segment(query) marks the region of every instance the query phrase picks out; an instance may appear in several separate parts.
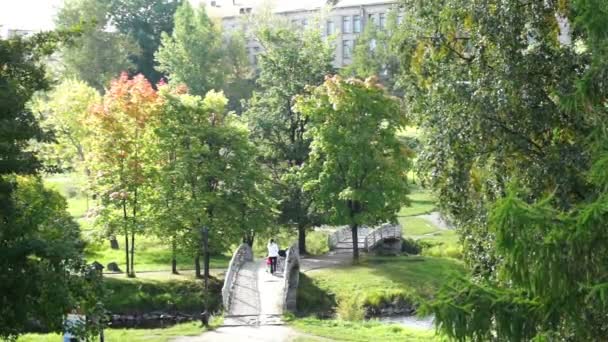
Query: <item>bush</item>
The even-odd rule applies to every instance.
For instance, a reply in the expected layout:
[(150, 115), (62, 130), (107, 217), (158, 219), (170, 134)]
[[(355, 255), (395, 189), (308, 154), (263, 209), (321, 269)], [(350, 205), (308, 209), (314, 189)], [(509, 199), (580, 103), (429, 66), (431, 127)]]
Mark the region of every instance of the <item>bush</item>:
[(338, 318), (342, 320), (349, 321), (360, 321), (365, 318), (365, 314), (362, 297), (359, 293), (355, 293), (350, 296), (343, 298), (339, 299), (338, 304), (336, 311)]
[(321, 231), (315, 230), (317, 231), (308, 231), (306, 238), (306, 248), (308, 253), (312, 255), (321, 255), (329, 252), (328, 237), (329, 233), (325, 231)]
[[(139, 314), (159, 310), (173, 312), (193, 313), (200, 312), (204, 304), (203, 299), (204, 287), (201, 281), (159, 281), (135, 279), (125, 279), (105, 278), (104, 282), (109, 291), (109, 295), (106, 301), (106, 307), (110, 312), (118, 314)], [(210, 285), (209, 306), (213, 312), (219, 310), (220, 304), (222, 282), (211, 277)]]
[(457, 245), (450, 244), (446, 244), (440, 243), (442, 244), (436, 244), (422, 250), (422, 255), (427, 256), (440, 257), (444, 257), (458, 259), (462, 259), (462, 247)]
[(401, 251), (410, 255), (417, 255), (421, 254), (423, 250), (430, 248), (435, 245), (433, 244), (425, 241), (417, 240), (410, 238), (404, 238), (402, 242), (402, 247)]

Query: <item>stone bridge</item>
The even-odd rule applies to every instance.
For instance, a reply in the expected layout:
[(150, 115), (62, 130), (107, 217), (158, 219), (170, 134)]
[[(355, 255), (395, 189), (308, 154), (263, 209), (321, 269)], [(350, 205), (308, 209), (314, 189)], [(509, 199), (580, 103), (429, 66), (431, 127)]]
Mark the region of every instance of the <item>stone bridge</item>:
[(251, 247), (245, 243), (238, 247), (231, 259), (222, 290), (222, 297), (225, 313), (224, 326), (243, 326), (278, 325), (282, 324), (282, 316), (285, 311), (296, 311), (296, 296), (299, 279), (300, 261), (297, 245), (293, 245), (287, 249), (286, 257), (279, 260), (279, 266), (274, 276), (268, 273), (265, 259), (254, 259)]

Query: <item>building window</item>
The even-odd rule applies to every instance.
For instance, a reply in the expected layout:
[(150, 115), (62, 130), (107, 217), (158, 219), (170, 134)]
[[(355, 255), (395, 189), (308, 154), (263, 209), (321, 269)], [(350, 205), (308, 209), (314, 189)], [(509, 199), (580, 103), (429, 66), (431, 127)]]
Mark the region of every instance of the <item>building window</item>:
[(342, 28), (342, 32), (345, 33), (350, 33), (352, 32), (351, 21), (351, 17), (349, 16), (343, 16)]
[(350, 59), (352, 56), (353, 41), (351, 40), (343, 40), (343, 59)]
[(308, 25), (308, 20), (306, 19), (302, 19), (301, 24), (303, 28), (306, 28)]
[(376, 41), (375, 39), (371, 39), (369, 43), (369, 48), (370, 52), (371, 52), (375, 51), (376, 47), (377, 43), (376, 45)]
[(360, 15), (357, 15), (353, 16), (353, 32), (356, 33), (360, 33), (361, 31), (361, 19)]
[(328, 20), (326, 23), (326, 33), (328, 36), (333, 34), (334, 32), (334, 24), (333, 20)]
[(373, 24), (377, 23), (376, 22), (375, 14), (368, 14), (368, 23)]
[(386, 17), (385, 13), (380, 13), (379, 16), (379, 27), (381, 28), (385, 28), (386, 26)]
[(400, 24), (403, 22), (404, 15), (402, 14), (404, 13), (400, 13), (397, 18), (397, 23)]

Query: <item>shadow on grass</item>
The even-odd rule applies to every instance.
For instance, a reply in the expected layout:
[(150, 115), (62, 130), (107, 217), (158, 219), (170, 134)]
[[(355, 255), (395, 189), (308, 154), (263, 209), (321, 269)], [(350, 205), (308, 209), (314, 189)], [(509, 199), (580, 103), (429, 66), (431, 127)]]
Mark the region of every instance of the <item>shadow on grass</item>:
[(335, 295), (324, 290), (317, 286), (312, 278), (303, 273), (300, 273), (299, 278), (299, 284), (297, 294), (297, 305), (298, 315), (309, 315), (314, 314), (320, 318), (326, 318), (332, 316), (336, 306), (336, 300)]

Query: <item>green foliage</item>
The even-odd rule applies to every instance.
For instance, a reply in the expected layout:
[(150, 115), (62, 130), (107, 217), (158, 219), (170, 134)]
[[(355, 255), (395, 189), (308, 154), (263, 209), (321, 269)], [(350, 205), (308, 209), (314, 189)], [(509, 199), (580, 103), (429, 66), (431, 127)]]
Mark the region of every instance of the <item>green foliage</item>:
[(4, 219), (0, 227), (2, 258), (0, 278), (1, 305), (0, 334), (3, 338), (13, 337), (25, 331), (31, 319), (35, 319), (52, 331), (62, 331), (62, 318), (64, 313), (79, 305), (87, 312), (93, 313), (99, 299), (95, 294), (99, 289), (94, 285), (95, 279), (88, 280), (80, 277), (87, 273), (82, 255), (83, 244), (78, 227), (66, 210), (66, 202), (58, 193), (44, 188), (40, 180), (33, 177), (6, 177), (1, 179), (3, 187), (10, 187), (12, 191), (9, 195), (7, 206), (2, 209)]
[(404, 127), (406, 122), (398, 101), (388, 96), (382, 88), (371, 78), (364, 82), (355, 79), (343, 80), (338, 76), (326, 79), (325, 83), (314, 90), (311, 95), (299, 99), (295, 108), (310, 120), (309, 136), (313, 138), (310, 161), (307, 165), (308, 181), (304, 187), (314, 194), (317, 205), (325, 210), (336, 224), (347, 224), (353, 227), (354, 257), (358, 257), (355, 234), (357, 225), (371, 225), (395, 219), (395, 214), (407, 201), (407, 186), (406, 173), (410, 166), (407, 149), (401, 145), (395, 134), (399, 128)]
[(352, 63), (344, 68), (341, 73), (346, 76), (352, 76), (361, 78), (378, 77), (382, 82), (392, 92), (396, 91), (396, 83), (399, 73), (399, 63), (396, 42), (396, 37), (395, 32), (398, 28), (397, 17), (397, 10), (392, 10), (388, 12), (387, 28), (382, 28), (377, 25), (371, 24), (365, 25), (363, 32), (357, 38), (353, 53)]
[(85, 82), (92, 87), (99, 91), (103, 91), (109, 85), (109, 81), (124, 71), (133, 70), (134, 66), (129, 59), (129, 56), (139, 54), (139, 48), (133, 40), (119, 32), (115, 32), (109, 29), (109, 1), (87, 0), (66, 0), (58, 12), (55, 22), (58, 28), (67, 29), (78, 27), (82, 33), (69, 45), (64, 47), (61, 52), (61, 67), (58, 72), (62, 78), (76, 78)]
[(131, 39), (139, 46), (139, 53), (128, 56), (135, 66), (134, 70), (136, 74), (142, 74), (153, 84), (157, 84), (160, 80), (162, 76), (155, 68), (155, 62), (154, 55), (161, 45), (161, 37), (163, 32), (170, 36), (174, 27), (174, 14), (183, 1), (181, 0), (103, 0), (108, 2), (110, 8), (108, 17), (117, 30)]
[(353, 295), (339, 300), (336, 310), (336, 314), (338, 319), (346, 321), (362, 321), (365, 315), (363, 305), (362, 298), (356, 295)]
[(143, 206), (149, 195), (145, 188), (151, 185), (150, 178), (152, 171), (151, 159), (153, 155), (151, 141), (158, 113), (158, 95), (149, 82), (141, 75), (131, 79), (124, 72), (118, 79), (114, 80), (103, 98), (103, 104), (92, 107), (89, 116), (90, 133), (88, 137), (90, 156), (87, 160), (87, 167), (91, 172), (93, 189), (99, 194), (101, 205), (95, 225), (106, 229), (109, 235), (116, 234), (120, 227), (125, 236), (131, 235), (131, 247), (129, 256), (129, 241), (125, 239), (125, 256), (128, 276), (134, 276), (134, 236), (145, 228), (142, 218)]
[(298, 228), (300, 253), (306, 253), (305, 231), (319, 221), (309, 196), (301, 191), (304, 180), (300, 173), (302, 165), (308, 160), (310, 138), (305, 136), (308, 119), (293, 110), (295, 96), (304, 92), (305, 87), (309, 85), (314, 86), (321, 84), (325, 75), (332, 72), (333, 50), (328, 42), (324, 41), (319, 31), (315, 30), (298, 33), (288, 27), (278, 26), (263, 26), (256, 34), (264, 50), (259, 56), (259, 77), (257, 81), (259, 88), (248, 102), (245, 114), (254, 140), (261, 149), (263, 162), (272, 176), (273, 194), (279, 200), (280, 208), (279, 223)]
[(160, 310), (168, 312), (197, 313), (201, 311), (206, 300), (212, 313), (220, 308), (221, 297), (220, 293), (222, 284), (219, 280), (211, 277), (208, 298), (204, 299), (205, 293), (202, 282), (191, 280), (181, 280), (163, 281), (136, 279), (118, 279), (106, 278), (104, 281), (109, 293), (105, 307), (112, 313), (129, 314), (141, 314)]
[(203, 95), (209, 91), (221, 87), (223, 83), (225, 71), (222, 63), (222, 42), (221, 33), (214, 22), (208, 17), (205, 8), (202, 4), (195, 10), (189, 2), (185, 1), (176, 11), (174, 20), (175, 24), (172, 34), (162, 33), (161, 45), (155, 55), (158, 64), (157, 70), (166, 74), (171, 82), (175, 84), (186, 84), (192, 94)]
[(206, 263), (210, 252), (219, 252), (242, 239), (250, 242), (258, 231), (265, 229), (272, 219), (274, 202), (266, 196), (264, 189), (264, 178), (255, 160), (256, 150), (248, 138), (248, 131), (235, 115), (225, 113), (227, 101), (223, 94), (211, 91), (203, 98), (178, 92), (168, 87), (163, 89), (163, 114), (155, 134), (157, 138), (155, 146), (158, 169), (155, 176), (158, 187), (152, 207), (159, 219), (161, 236), (171, 236), (195, 255), (201, 251), (201, 229), (203, 225), (210, 229), (210, 248), (205, 251)]
[(99, 103), (101, 99), (99, 93), (82, 81), (70, 80), (64, 80), (43, 98), (38, 98), (33, 106), (35, 110), (43, 113), (42, 127), (54, 132), (55, 138), (52, 144), (45, 145), (41, 153), (48, 164), (56, 165), (62, 170), (84, 172), (84, 165), (87, 155), (85, 148), (85, 140), (90, 133), (85, 123), (90, 107)]
[[(427, 308), (436, 315), (438, 326), (451, 338), (462, 341), (594, 340), (606, 335), (608, 328), (603, 317), (606, 311), (606, 215), (606, 128), (604, 122), (606, 114), (607, 37), (608, 9), (604, 1), (517, 2), (446, 1), (440, 4), (405, 1), (412, 12), (409, 28), (413, 34), (403, 39), (403, 59), (412, 72), (403, 76), (410, 85), (410, 105), (417, 111), (427, 137), (422, 165), (430, 175), (427, 180), (439, 191), (440, 206), (452, 214), (463, 231), (465, 257), (481, 277), (461, 280), (447, 287)], [(564, 22), (573, 26), (563, 33)]]

